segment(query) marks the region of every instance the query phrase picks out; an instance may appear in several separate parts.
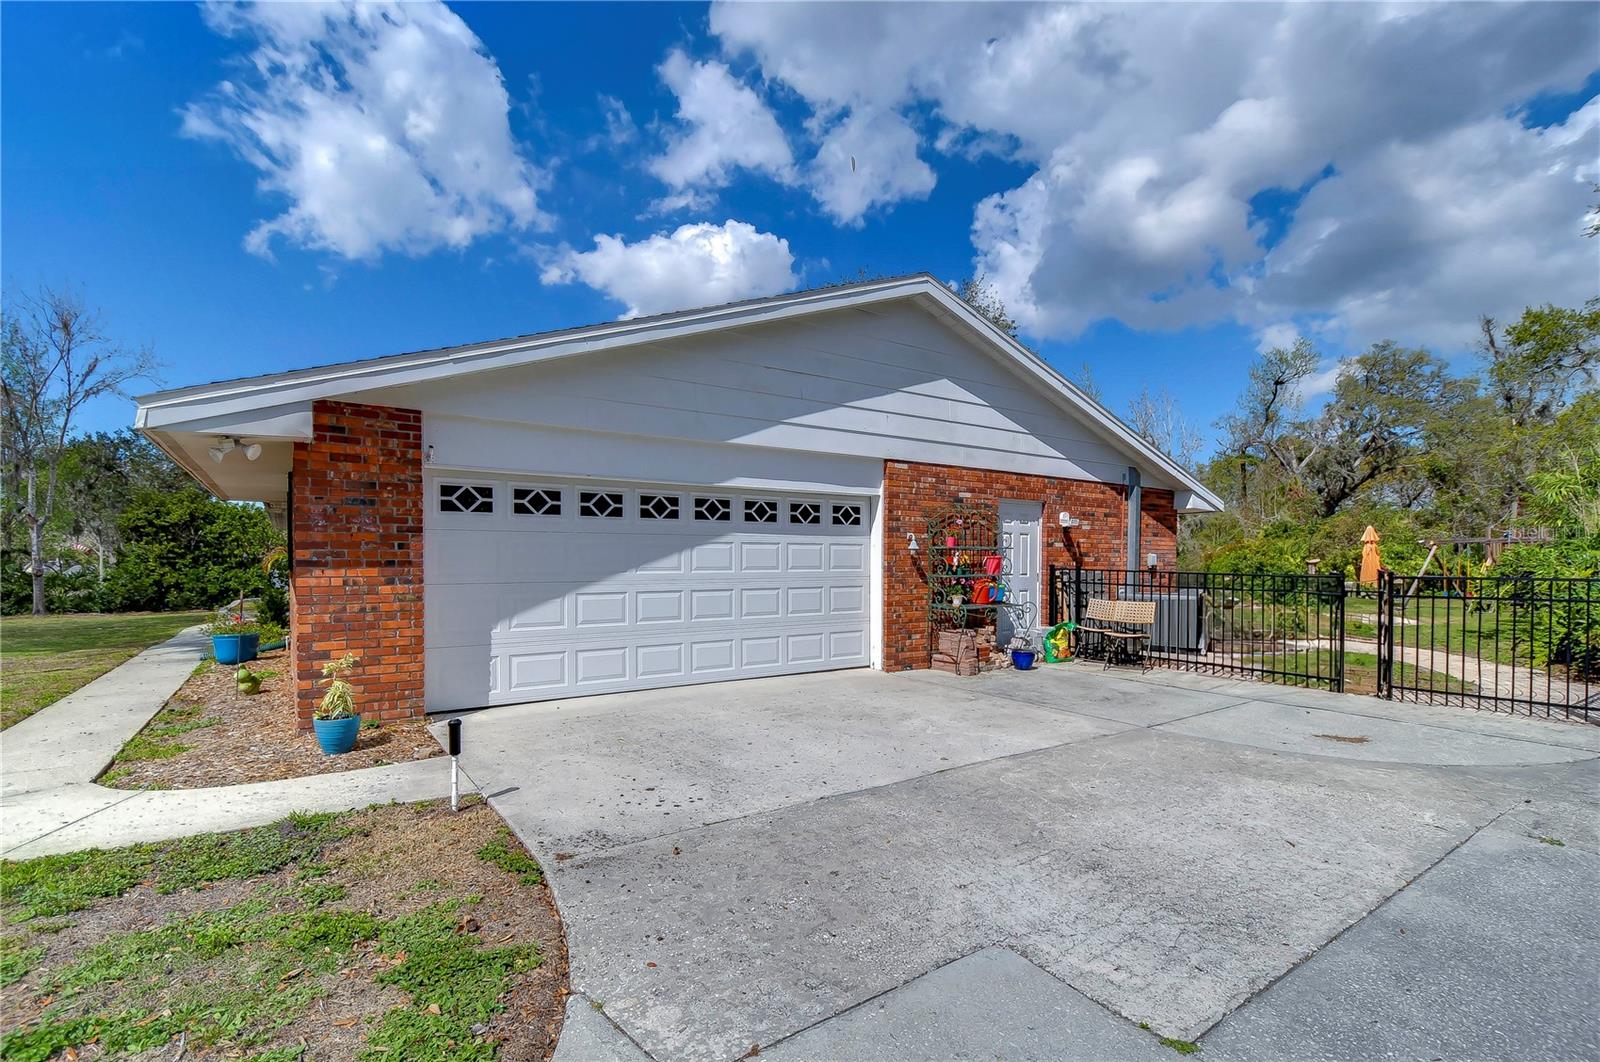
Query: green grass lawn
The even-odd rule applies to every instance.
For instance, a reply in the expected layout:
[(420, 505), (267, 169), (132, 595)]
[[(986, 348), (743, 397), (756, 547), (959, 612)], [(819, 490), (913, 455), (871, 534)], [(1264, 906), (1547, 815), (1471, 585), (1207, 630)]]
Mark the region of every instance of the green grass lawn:
[[(1527, 609), (1514, 609), (1506, 602), (1485, 605), (1460, 599), (1419, 597), (1403, 603), (1396, 602), (1397, 644), (1406, 648), (1480, 657), (1484, 660), (1527, 667), (1530, 663), (1529, 614)], [(1346, 603), (1346, 637), (1373, 640), (1377, 639), (1377, 601), (1370, 598), (1350, 597)]]
[(0, 619), (0, 729), (7, 728), (76, 690), (146, 648), (171, 637), (183, 628), (210, 620), (210, 612), (177, 613), (79, 614), (40, 617), (18, 616)]
[[(1245, 655), (1239, 659), (1242, 664), (1285, 673), (1266, 680), (1288, 685), (1300, 685), (1316, 688), (1332, 688), (1329, 681), (1299, 679), (1305, 675), (1332, 675), (1336, 669), (1331, 651), (1322, 649), (1286, 649)], [(1344, 659), (1344, 692), (1375, 693), (1377, 689), (1377, 657), (1373, 654), (1347, 650)], [(1473, 692), (1476, 688), (1473, 684), (1441, 673), (1416, 668), (1409, 664), (1396, 662), (1395, 677), (1400, 684), (1434, 689), (1439, 692)]]
[[(7, 1004), (0, 1018), (0, 1056), (19, 1062), (71, 1059), (92, 1044), (95, 1056), (249, 1058), (256, 1062), (338, 1058), (378, 1062), (489, 1062), (496, 1057), (543, 1058), (563, 1000), (561, 931), (538, 866), (485, 804), (472, 802), (458, 814), (435, 802), (421, 805), (385, 805), (349, 814), (299, 815), (246, 831), (0, 863), (0, 986)], [(540, 972), (548, 957), (557, 968)]]
[[(1395, 662), (1395, 681), (1401, 685), (1451, 693), (1476, 692), (1475, 684), (1442, 673), (1416, 668), (1407, 663)], [(1378, 660), (1375, 654), (1348, 651), (1345, 656), (1345, 692), (1375, 693), (1377, 689)]]

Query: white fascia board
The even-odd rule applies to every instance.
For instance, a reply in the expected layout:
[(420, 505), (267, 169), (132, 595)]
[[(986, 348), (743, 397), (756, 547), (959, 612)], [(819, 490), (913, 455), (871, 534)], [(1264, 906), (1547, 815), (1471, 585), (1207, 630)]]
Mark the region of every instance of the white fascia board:
[(308, 440), (312, 437), (312, 418), (311, 403), (305, 402), (288, 405), (198, 416), (188, 415), (198, 411), (167, 407), (140, 409), (134, 425), (147, 434), (160, 431), (214, 434), (221, 436), (262, 439), (266, 438)]

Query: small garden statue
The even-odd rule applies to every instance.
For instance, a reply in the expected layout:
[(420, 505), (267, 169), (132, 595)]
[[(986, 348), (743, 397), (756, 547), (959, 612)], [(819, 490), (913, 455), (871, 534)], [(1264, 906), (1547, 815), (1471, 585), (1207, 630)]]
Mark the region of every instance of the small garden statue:
[(260, 690), (262, 682), (262, 677), (244, 666), (240, 666), (234, 675), (238, 692), (247, 696), (257, 694)]

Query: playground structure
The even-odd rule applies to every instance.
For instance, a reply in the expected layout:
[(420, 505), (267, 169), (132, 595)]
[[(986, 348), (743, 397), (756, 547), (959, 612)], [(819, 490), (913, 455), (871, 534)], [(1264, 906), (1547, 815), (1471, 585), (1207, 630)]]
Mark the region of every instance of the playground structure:
[[(1447, 594), (1456, 593), (1463, 597), (1472, 597), (1470, 561), (1466, 551), (1469, 547), (1482, 546), (1484, 554), (1483, 568), (1488, 569), (1495, 564), (1506, 546), (1516, 544), (1539, 544), (1551, 542), (1553, 536), (1549, 529), (1508, 530), (1500, 536), (1458, 537), (1418, 540), (1418, 544), (1429, 548), (1415, 576), (1410, 580), (1405, 597), (1414, 597), (1431, 564), (1436, 563), (1443, 581), (1440, 588)], [(1442, 556), (1440, 550), (1449, 548), (1452, 555), (1448, 558)], [(1376, 532), (1369, 526), (1367, 531), (1375, 536)]]

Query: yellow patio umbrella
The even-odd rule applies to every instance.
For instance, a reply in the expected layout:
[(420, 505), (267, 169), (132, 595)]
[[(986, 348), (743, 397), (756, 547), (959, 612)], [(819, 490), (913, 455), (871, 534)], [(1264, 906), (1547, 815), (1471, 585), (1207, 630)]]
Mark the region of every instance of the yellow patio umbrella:
[(1362, 537), (1362, 550), (1358, 580), (1361, 585), (1371, 585), (1376, 584), (1381, 566), (1379, 547), (1380, 536), (1372, 525), (1367, 525)]

